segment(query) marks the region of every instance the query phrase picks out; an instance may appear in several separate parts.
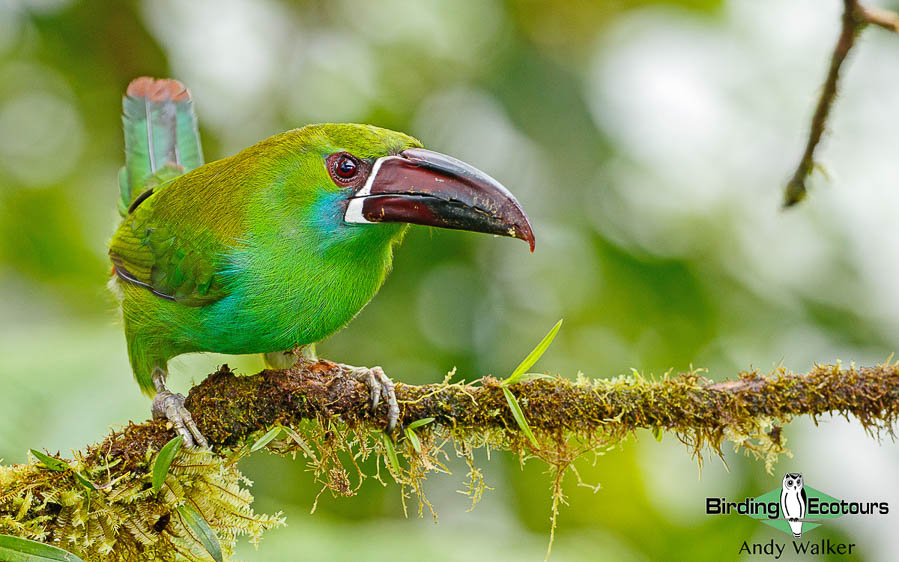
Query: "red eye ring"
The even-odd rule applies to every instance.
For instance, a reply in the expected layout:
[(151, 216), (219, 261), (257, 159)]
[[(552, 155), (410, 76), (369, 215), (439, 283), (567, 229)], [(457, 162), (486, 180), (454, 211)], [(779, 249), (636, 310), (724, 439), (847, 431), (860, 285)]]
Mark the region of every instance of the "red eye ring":
[(356, 175), (359, 169), (358, 163), (351, 157), (347, 155), (342, 155), (335, 160), (333, 168), (335, 175), (342, 180), (350, 180)]

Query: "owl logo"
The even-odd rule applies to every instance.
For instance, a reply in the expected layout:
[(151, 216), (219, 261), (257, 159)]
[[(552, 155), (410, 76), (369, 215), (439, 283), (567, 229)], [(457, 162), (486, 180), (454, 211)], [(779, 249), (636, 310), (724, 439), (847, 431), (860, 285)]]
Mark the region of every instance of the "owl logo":
[(794, 538), (801, 538), (803, 520), (807, 510), (807, 497), (803, 485), (802, 475), (799, 473), (786, 473), (783, 479), (780, 503), (782, 515), (788, 522)]

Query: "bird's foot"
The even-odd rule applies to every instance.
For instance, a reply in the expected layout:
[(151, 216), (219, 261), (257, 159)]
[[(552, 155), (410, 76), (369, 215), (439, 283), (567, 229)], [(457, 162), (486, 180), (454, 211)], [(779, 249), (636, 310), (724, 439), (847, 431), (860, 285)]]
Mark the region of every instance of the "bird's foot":
[(395, 386), (392, 380), (386, 375), (381, 367), (374, 367), (373, 368), (344, 366), (350, 369), (350, 376), (364, 383), (369, 387), (371, 395), (371, 407), (373, 411), (377, 409), (381, 399), (386, 401), (388, 408), (388, 421), (386, 429), (387, 433), (391, 433), (395, 427), (399, 418), (399, 408), (395, 391)]
[(208, 442), (199, 430), (190, 413), (184, 405), (185, 399), (183, 395), (164, 389), (155, 394), (152, 406), (153, 419), (166, 419), (171, 423), (177, 434), (183, 438), (183, 444), (188, 447), (208, 448)]

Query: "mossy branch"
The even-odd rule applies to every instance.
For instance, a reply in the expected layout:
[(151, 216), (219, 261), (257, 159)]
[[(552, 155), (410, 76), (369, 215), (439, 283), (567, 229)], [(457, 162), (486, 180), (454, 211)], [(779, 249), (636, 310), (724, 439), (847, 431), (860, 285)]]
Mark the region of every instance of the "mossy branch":
[[(576, 381), (560, 378), (533, 380), (513, 386), (532, 429), (559, 438), (566, 432), (594, 432), (624, 434), (643, 428), (660, 428), (684, 434), (707, 433), (705, 441), (715, 444), (714, 436), (729, 427), (751, 425), (762, 418), (784, 422), (797, 415), (819, 416), (831, 412), (854, 416), (872, 430), (889, 429), (899, 413), (899, 369), (893, 364), (870, 368), (844, 369), (838, 366), (820, 366), (803, 375), (781, 371), (770, 377), (756, 371), (741, 373), (736, 380), (716, 383), (701, 377), (698, 371), (654, 380), (637, 377), (620, 377), (612, 380)], [(382, 428), (386, 422), (386, 405), (371, 413), (367, 386), (350, 377), (345, 367), (327, 360), (303, 363), (289, 370), (266, 370), (252, 376), (237, 376), (225, 366), (191, 390), (186, 403), (214, 450), (230, 449), (256, 433), (277, 423), (294, 426), (302, 420), (337, 417), (351, 427)], [(502, 393), (501, 380), (489, 376), (468, 384), (395, 385), (401, 408), (400, 421), (404, 426), (420, 418), (433, 417), (438, 424), (461, 431), (501, 430), (516, 433), (518, 429)], [(158, 450), (172, 435), (161, 420), (132, 426), (111, 435), (95, 452), (103, 452), (130, 463), (150, 447)]]
[[(339, 364), (304, 361), (289, 370), (268, 370), (252, 376), (237, 376), (225, 366), (191, 390), (186, 404), (213, 448), (211, 452), (183, 450), (176, 457), (161, 489), (155, 492), (150, 482), (155, 455), (174, 434), (163, 420), (130, 425), (109, 435), (102, 443), (75, 454), (68, 471), (52, 471), (37, 463), (0, 467), (0, 532), (49, 542), (90, 559), (151, 559), (202, 558), (204, 552), (178, 516), (178, 507), (187, 504), (201, 514), (218, 534), (227, 554), (239, 533), (257, 537), (264, 529), (284, 523), (280, 516), (256, 516), (249, 507), (252, 500), (234, 465), (257, 444), (279, 453), (304, 454), (317, 481), (334, 494), (351, 495), (365, 476), (361, 462), (373, 453), (378, 474), (382, 467), (406, 490), (418, 493), (420, 510), (428, 503), (422, 492), (422, 481), (429, 472), (442, 469), (448, 443), (469, 463), (468, 487), (475, 502), (484, 486), (471, 452), (480, 445), (510, 450), (525, 458), (537, 457), (554, 467), (556, 507), (561, 499), (561, 481), (566, 471), (581, 454), (612, 448), (638, 429), (673, 432), (700, 460), (706, 450), (720, 454), (725, 440), (764, 460), (769, 468), (786, 449), (779, 425), (804, 414), (816, 419), (828, 412), (856, 418), (872, 436), (892, 435), (899, 412), (899, 363), (867, 368), (819, 366), (802, 375), (780, 369), (769, 376), (747, 371), (731, 381), (713, 382), (696, 371), (654, 379), (637, 375), (606, 380), (539, 378), (511, 385), (537, 443), (524, 436), (510, 409), (500, 380), (488, 376), (472, 383), (396, 384), (403, 426), (431, 417), (433, 422), (416, 425), (414, 439), (399, 431), (397, 441), (381, 438), (387, 407), (370, 410), (368, 389)], [(272, 427), (284, 428), (278, 438), (273, 438)], [(350, 471), (358, 473), (358, 482), (351, 482)]]

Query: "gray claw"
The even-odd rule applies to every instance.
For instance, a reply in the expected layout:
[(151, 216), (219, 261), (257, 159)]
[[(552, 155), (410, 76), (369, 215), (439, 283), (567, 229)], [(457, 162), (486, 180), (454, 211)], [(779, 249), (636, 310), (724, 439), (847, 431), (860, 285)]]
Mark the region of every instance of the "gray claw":
[(392, 380), (386, 375), (381, 367), (366, 368), (352, 368), (351, 376), (364, 383), (369, 387), (371, 395), (372, 410), (374, 411), (380, 403), (381, 399), (385, 400), (388, 406), (388, 423), (386, 428), (388, 433), (392, 432), (398, 422), (399, 414), (399, 408), (395, 392), (395, 386)]
[(185, 399), (183, 395), (171, 392), (167, 390), (162, 390), (155, 395), (152, 407), (153, 419), (166, 419), (171, 422), (177, 434), (182, 436), (184, 446), (192, 447), (208, 448), (208, 442), (199, 430), (190, 413), (184, 405)]

